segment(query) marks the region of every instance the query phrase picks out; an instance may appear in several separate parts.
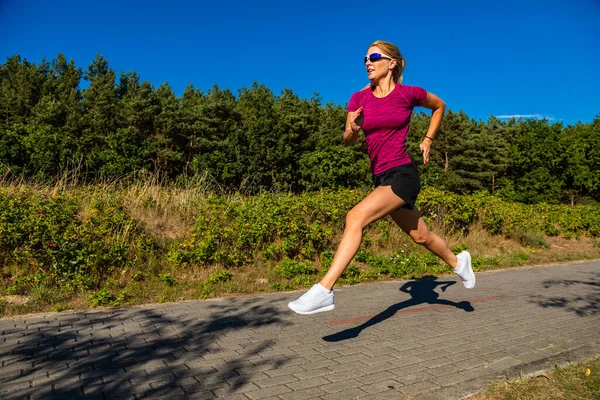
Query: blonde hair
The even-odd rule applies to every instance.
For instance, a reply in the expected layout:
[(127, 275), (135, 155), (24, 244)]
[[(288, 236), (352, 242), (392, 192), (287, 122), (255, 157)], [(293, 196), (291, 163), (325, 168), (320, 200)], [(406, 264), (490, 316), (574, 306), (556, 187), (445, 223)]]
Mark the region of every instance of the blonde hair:
[(397, 46), (390, 42), (385, 41), (381, 40), (377, 40), (370, 45), (369, 48), (375, 46), (381, 49), (383, 53), (391, 57), (397, 61), (397, 63), (392, 72), (394, 82), (398, 83), (402, 83), (403, 77), (402, 73), (405, 67), (405, 60)]

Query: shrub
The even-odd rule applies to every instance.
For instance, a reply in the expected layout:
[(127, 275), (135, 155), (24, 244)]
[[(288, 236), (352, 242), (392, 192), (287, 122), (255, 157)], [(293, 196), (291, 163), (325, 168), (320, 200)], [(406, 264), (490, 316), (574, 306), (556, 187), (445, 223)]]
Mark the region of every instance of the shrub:
[(116, 301), (116, 297), (107, 290), (106, 289), (102, 289), (98, 291), (93, 293), (89, 297), (90, 304), (92, 307), (103, 306), (107, 306), (111, 305)]
[(404, 250), (400, 250), (390, 255), (390, 277), (397, 277), (414, 276), (425, 272), (425, 263), (415, 254), (406, 253)]
[(162, 274), (159, 276), (159, 280), (168, 286), (174, 286), (177, 282), (177, 280), (168, 273), (164, 273), (166, 274)]
[[(174, 267), (217, 267), (200, 296), (210, 296), (214, 291), (209, 284), (231, 280), (233, 268), (252, 267), (260, 258), (280, 276), (293, 281), (281, 285), (305, 285), (315, 277), (314, 263), (320, 263), (320, 273), (325, 273), (332, 263), (334, 246), (341, 234), (347, 212), (369, 192), (359, 190), (324, 191), (297, 195), (274, 193), (265, 193), (250, 197), (213, 195), (194, 200), (194, 227), (171, 241), (154, 239), (130, 213), (117, 189), (105, 190), (92, 186), (50, 196), (38, 190), (8, 186), (0, 189), (0, 262), (7, 294), (30, 294), (33, 289), (38, 297), (45, 297), (48, 288), (59, 287), (61, 297), (79, 291), (104, 287), (116, 291), (119, 285), (105, 286), (110, 279), (119, 280), (117, 272), (138, 282), (153, 276), (168, 287), (175, 286), (178, 281), (168, 273)], [(548, 247), (547, 236), (600, 238), (600, 207), (593, 205), (564, 206), (551, 204), (527, 205), (507, 202), (486, 193), (461, 196), (425, 187), (418, 204), (426, 220), (440, 225), (448, 232), (461, 235), (475, 222), (491, 233), (514, 238), (525, 246)], [(399, 251), (388, 257), (376, 253), (375, 246), (388, 246), (398, 228), (388, 219), (381, 219), (365, 230), (362, 243), (355, 259), (364, 271), (355, 266), (348, 267), (344, 276), (349, 281), (382, 276), (407, 277), (448, 269), (434, 255), (425, 252), (412, 254)], [(475, 268), (498, 264), (497, 259), (474, 259)], [(511, 255), (512, 263), (523, 264), (529, 256), (525, 252)], [(109, 292), (96, 291), (94, 304), (106, 303)], [(455, 254), (467, 248), (464, 244), (451, 249)], [(154, 202), (141, 198), (146, 206), (155, 207)]]
[(252, 264), (256, 258), (261, 256), (270, 260), (279, 261), (282, 257), (289, 258), (312, 259), (330, 247), (334, 230), (343, 224), (346, 212), (362, 197), (358, 191), (343, 191), (338, 193), (327, 193), (296, 195), (290, 195), (267, 193), (245, 199), (229, 199), (213, 197), (207, 199), (191, 232), (171, 250), (169, 258), (175, 265), (184, 266), (193, 263), (204, 265), (220, 263), (226, 266), (240, 266)]
[[(1, 188), (0, 194), (0, 264), (5, 265), (18, 264), (41, 270), (55, 284), (82, 284), (82, 287), (89, 287), (92, 281), (101, 282), (114, 271), (144, 261), (145, 255), (152, 240), (145, 236), (139, 224), (128, 215), (121, 202), (115, 197), (99, 195), (91, 203), (89, 208), (85, 209), (74, 201), (58, 196), (52, 197), (33, 191), (19, 191), (9, 188)], [(144, 251), (135, 253), (136, 243), (144, 243)]]
[(290, 259), (284, 259), (278, 266), (276, 270), (278, 274), (284, 278), (289, 279), (293, 278), (299, 275), (309, 275), (318, 272), (312, 267), (312, 263), (310, 261), (306, 261), (301, 263)]
[(212, 273), (210, 275), (207, 280), (208, 283), (213, 284), (220, 282), (225, 282), (231, 279), (233, 276), (229, 271), (225, 270), (220, 270)]
[(361, 271), (358, 265), (352, 263), (345, 269), (341, 276), (341, 278), (345, 279), (352, 278), (357, 278), (361, 275)]
[(512, 233), (511, 233), (510, 237), (516, 240), (520, 243), (525, 246), (539, 247), (548, 248), (550, 247), (547, 241), (543, 235), (539, 233), (517, 229)]

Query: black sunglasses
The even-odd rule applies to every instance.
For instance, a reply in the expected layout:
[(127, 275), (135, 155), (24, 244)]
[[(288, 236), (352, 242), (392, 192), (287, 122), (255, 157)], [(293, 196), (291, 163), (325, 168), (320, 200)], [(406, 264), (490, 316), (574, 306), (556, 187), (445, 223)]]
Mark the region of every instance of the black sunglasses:
[(382, 58), (386, 58), (392, 60), (393, 58), (384, 54), (378, 53), (371, 53), (371, 54), (364, 57), (364, 62), (366, 65), (367, 61), (374, 62), (375, 62), (382, 59)]

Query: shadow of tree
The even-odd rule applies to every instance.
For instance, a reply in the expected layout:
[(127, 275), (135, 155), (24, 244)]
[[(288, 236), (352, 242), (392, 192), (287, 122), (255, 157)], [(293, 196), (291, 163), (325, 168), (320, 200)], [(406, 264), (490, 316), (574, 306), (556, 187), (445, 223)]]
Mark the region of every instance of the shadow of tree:
[(458, 308), (468, 312), (475, 311), (470, 303), (466, 301), (457, 303), (447, 300), (439, 298), (439, 294), (435, 290), (439, 285), (443, 293), (450, 286), (455, 284), (455, 281), (437, 281), (437, 277), (433, 276), (424, 276), (422, 278), (407, 282), (398, 290), (410, 294), (411, 299), (392, 305), (380, 313), (372, 317), (361, 325), (341, 331), (337, 333), (323, 337), (323, 340), (330, 342), (336, 342), (356, 337), (365, 329), (376, 324), (380, 323), (393, 316), (402, 309), (415, 306), (422, 304), (426, 304), (450, 306)]
[(546, 280), (541, 283), (545, 289), (557, 288), (561, 286), (566, 287), (578, 286), (578, 294), (565, 296), (548, 296), (538, 295), (533, 297), (533, 301), (542, 307), (547, 308), (561, 308), (574, 313), (580, 316), (590, 316), (600, 314), (600, 280), (597, 274), (592, 274), (591, 280)]
[(192, 309), (194, 303), (185, 303), (188, 308), (184, 312), (171, 305), (147, 309), (135, 308), (87, 312), (33, 319), (13, 320), (11, 329), (3, 329), (8, 321), (0, 321), (0, 339), (3, 343), (0, 349), (0, 398), (40, 398), (47, 399), (70, 398), (93, 398), (106, 399), (129, 398), (160, 398), (194, 393), (201, 398), (204, 392), (206, 398), (238, 392), (247, 386), (256, 372), (283, 366), (289, 359), (281, 355), (268, 355), (276, 337), (263, 334), (262, 327), (285, 326), (289, 324), (279, 318), (280, 311), (264, 299), (238, 299), (217, 302), (199, 313)]

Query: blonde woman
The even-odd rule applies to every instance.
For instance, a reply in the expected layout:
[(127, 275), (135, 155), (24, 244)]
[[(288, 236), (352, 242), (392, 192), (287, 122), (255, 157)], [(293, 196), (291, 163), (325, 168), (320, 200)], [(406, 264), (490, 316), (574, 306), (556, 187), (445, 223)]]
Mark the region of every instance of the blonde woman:
[(364, 62), (371, 85), (352, 95), (349, 103), (344, 141), (348, 146), (356, 143), (360, 129), (364, 132), (375, 188), (369, 195), (347, 213), (344, 232), (331, 266), (323, 279), (297, 300), (289, 303), (287, 307), (300, 314), (312, 314), (334, 309), (333, 286), (357, 253), (362, 239), (363, 229), (372, 222), (389, 215), (397, 225), (417, 243), (424, 246), (447, 263), (461, 279), (465, 287), (469, 289), (475, 286), (476, 279), (472, 269), (470, 253), (464, 251), (457, 256), (453, 254), (444, 240), (434, 233), (429, 231), (420, 213), (414, 206), (420, 189), (420, 181), (416, 165), (408, 155), (406, 141), (411, 116), (414, 107), (421, 106), (432, 110), (430, 126), (420, 145), (424, 163), (428, 164), (430, 149), (442, 121), (446, 104), (437, 96), (419, 87), (402, 85), (402, 77), (405, 61), (396, 45), (383, 41), (377, 41), (369, 46)]

